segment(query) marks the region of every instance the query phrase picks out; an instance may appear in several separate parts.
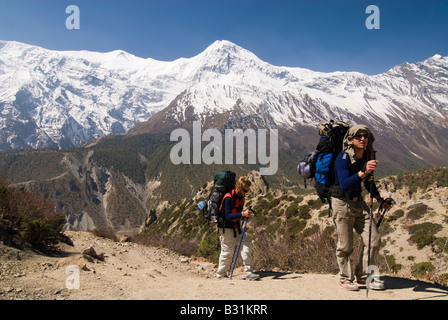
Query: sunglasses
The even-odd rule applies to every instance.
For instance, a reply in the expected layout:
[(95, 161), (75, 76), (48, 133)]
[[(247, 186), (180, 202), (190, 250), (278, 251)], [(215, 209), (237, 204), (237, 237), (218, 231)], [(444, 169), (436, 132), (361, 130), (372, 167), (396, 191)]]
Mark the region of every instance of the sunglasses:
[(361, 138), (365, 138), (368, 139), (369, 137), (369, 135), (367, 134), (358, 134), (354, 136), (354, 138), (360, 140)]

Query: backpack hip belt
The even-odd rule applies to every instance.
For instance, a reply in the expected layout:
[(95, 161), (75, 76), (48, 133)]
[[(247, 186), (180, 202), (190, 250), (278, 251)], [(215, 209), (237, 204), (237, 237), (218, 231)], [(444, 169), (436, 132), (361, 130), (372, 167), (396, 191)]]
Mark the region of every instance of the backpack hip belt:
[(338, 185), (334, 185), (330, 187), (330, 196), (339, 199), (348, 201), (348, 200), (352, 201), (357, 202), (363, 198), (360, 196), (354, 196), (347, 192), (343, 190)]

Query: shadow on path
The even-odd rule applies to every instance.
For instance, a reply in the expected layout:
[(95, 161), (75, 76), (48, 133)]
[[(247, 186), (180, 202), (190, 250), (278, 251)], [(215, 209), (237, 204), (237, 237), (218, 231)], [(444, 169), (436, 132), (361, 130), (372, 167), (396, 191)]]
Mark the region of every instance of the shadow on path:
[(413, 292), (433, 293), (434, 296), (425, 297), (420, 299), (444, 298), (448, 299), (448, 287), (439, 284), (426, 282), (422, 281), (398, 277), (382, 276), (380, 279), (384, 281), (385, 286), (387, 290), (406, 289), (413, 288)]
[(260, 275), (260, 278), (267, 278), (269, 277), (273, 279), (274, 280), (287, 280), (301, 278), (301, 276), (296, 274), (296, 273), (287, 272), (267, 271), (261, 271), (256, 273)]

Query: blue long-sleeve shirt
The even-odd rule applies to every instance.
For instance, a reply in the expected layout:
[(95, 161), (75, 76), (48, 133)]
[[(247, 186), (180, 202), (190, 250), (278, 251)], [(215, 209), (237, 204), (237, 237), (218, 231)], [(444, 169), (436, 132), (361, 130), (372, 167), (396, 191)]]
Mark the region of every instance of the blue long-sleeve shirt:
[(240, 212), (233, 214), (232, 213), (232, 199), (231, 197), (227, 197), (224, 201), (225, 216), (226, 220), (230, 221), (232, 220), (241, 218), (242, 216), (241, 212)]
[[(336, 158), (334, 167), (335, 171), (335, 184), (340, 186), (341, 189), (350, 197), (357, 197), (361, 196), (362, 190), (362, 184), (363, 179), (359, 177), (358, 172), (363, 169), (367, 161), (365, 155), (362, 159), (358, 159), (355, 163), (351, 164), (349, 156), (345, 152), (341, 152)], [(368, 179), (364, 179), (364, 185), (366, 189), (370, 192), (370, 182)], [(373, 183), (373, 197), (380, 195), (376, 187), (375, 183)]]

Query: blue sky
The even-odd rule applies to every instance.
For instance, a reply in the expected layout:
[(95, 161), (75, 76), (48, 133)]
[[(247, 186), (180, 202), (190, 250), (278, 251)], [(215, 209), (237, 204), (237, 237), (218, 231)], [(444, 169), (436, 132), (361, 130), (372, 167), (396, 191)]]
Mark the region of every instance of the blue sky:
[[(251, 51), (261, 59), (274, 65), (306, 68), (322, 72), (341, 71), (357, 71), (368, 74), (379, 74), (402, 62), (415, 62), (427, 59), (435, 54), (448, 55), (448, 0), (293, 0), (108, 0), (0, 0), (0, 40), (13, 40), (56, 50), (85, 50), (105, 52), (120, 49), (140, 57), (168, 61), (197, 55), (216, 40), (229, 40)], [(78, 6), (80, 13), (80, 30), (68, 30), (64, 23), (69, 15), (65, 13), (66, 7), (72, 4)], [(380, 30), (367, 30), (365, 23), (370, 14), (365, 12), (368, 5), (376, 5), (379, 9)]]

